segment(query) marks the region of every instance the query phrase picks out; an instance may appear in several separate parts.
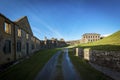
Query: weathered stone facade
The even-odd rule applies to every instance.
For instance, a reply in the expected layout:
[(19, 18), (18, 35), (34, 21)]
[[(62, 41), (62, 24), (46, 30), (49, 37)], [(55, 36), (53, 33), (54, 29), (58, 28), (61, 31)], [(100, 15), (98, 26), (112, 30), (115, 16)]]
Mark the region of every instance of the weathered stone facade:
[(11, 62), (12, 62), (25, 57), (30, 55), (36, 51), (37, 51), (41, 49), (49, 48), (53, 48), (58, 47), (62, 45), (63, 46), (65, 45), (65, 41), (64, 44), (61, 43), (62, 42), (56, 39), (54, 40), (40, 40), (34, 36), (32, 31), (31, 28), (31, 27), (28, 20), (26, 16), (21, 18), (18, 20), (14, 22), (4, 16), (5, 15), (0, 14), (0, 27), (1, 25), (0, 30), (0, 66), (1, 64), (5, 64)]
[(81, 38), (80, 43), (86, 43), (96, 41), (100, 39), (100, 34), (94, 33), (86, 33), (82, 35), (82, 40)]
[[(0, 64), (2, 64), (10, 62), (14, 60), (15, 53), (14, 52), (14, 46), (15, 48), (14, 43), (14, 23), (11, 22), (13, 21), (11, 21), (7, 18), (0, 14)], [(6, 26), (9, 28), (11, 29), (6, 29)], [(9, 25), (6, 25), (7, 24)]]
[(98, 65), (110, 68), (116, 71), (119, 71), (120, 73), (120, 51), (107, 51), (97, 50), (93, 50), (89, 48), (84, 48), (86, 49), (80, 48), (76, 48), (75, 52), (74, 52), (76, 56), (78, 56), (85, 59), (86, 60), (87, 60)]
[(40, 40), (33, 36), (33, 34), (30, 26), (28, 21), (27, 17), (24, 17), (20, 19), (16, 21), (15, 22), (15, 39), (16, 43), (15, 41), (16, 51), (16, 59), (22, 58), (26, 56), (31, 54), (32, 53), (38, 50), (40, 50), (36, 48), (39, 48), (35, 46), (40, 44), (40, 42), (39, 44)]

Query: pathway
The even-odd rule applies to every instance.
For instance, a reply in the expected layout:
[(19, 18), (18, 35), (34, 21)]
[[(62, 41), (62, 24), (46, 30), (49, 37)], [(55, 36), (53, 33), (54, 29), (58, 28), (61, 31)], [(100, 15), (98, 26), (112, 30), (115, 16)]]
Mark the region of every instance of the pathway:
[(52, 72), (55, 68), (57, 63), (57, 59), (61, 52), (60, 51), (56, 53), (48, 62), (38, 74), (35, 79), (36, 80), (50, 80), (51, 74)]
[(80, 79), (73, 66), (73, 64), (72, 64), (68, 55), (68, 49), (65, 49), (64, 53), (65, 52), (63, 55), (63, 60), (62, 67), (63, 67), (62, 70), (63, 68), (64, 80), (80, 80)]
[[(60, 51), (55, 54), (48, 62), (44, 67), (38, 74), (35, 79), (36, 80), (80, 80), (80, 78), (74, 68), (73, 65), (70, 60), (68, 54), (68, 49), (64, 49), (63, 51)], [(62, 55), (62, 58), (60, 58), (60, 55)], [(58, 60), (60, 59), (63, 61)]]

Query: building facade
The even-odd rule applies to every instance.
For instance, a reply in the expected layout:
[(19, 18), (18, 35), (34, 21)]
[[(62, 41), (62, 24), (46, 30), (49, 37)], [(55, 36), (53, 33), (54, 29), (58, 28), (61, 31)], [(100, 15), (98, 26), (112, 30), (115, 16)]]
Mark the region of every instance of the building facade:
[(100, 40), (100, 34), (94, 33), (86, 33), (82, 35), (82, 40), (81, 38), (80, 43), (85, 43), (92, 42)]
[(14, 47), (15, 49), (14, 41), (15, 43), (14, 34), (15, 33), (14, 28), (15, 28), (14, 23), (4, 16), (0, 14), (0, 64), (2, 64), (10, 62), (14, 60), (15, 60), (15, 52)]
[(27, 17), (25, 16), (16, 21), (12, 21), (4, 16), (3, 14), (0, 14), (0, 65), (12, 62), (20, 59), (30, 55), (35, 52), (41, 49), (50, 48), (54, 48), (60, 45), (55, 46), (57, 45), (56, 44), (60, 43), (62, 41), (50, 40), (46, 39), (44, 40), (40, 40), (36, 37), (34, 36), (30, 25)]

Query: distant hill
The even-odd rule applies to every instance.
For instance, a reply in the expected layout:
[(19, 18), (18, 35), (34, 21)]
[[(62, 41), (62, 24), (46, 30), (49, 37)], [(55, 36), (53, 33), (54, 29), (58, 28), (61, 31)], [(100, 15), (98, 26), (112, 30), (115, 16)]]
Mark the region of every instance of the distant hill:
[(95, 42), (88, 43), (84, 44), (80, 44), (79, 47), (89, 47), (95, 49), (101, 49), (105, 50), (103, 49), (108, 50), (120, 50), (120, 31), (118, 31), (109, 36)]

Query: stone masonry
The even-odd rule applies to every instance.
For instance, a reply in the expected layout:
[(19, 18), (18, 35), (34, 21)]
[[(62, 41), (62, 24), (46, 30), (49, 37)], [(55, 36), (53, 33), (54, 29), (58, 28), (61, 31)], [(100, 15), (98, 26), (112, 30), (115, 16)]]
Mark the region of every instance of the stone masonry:
[(15, 21), (12, 21), (6, 17), (2, 14), (0, 14), (0, 65), (6, 64), (20, 59), (30, 55), (37, 51), (41, 49), (52, 48), (61, 47), (66, 45), (65, 41), (63, 40), (65, 39), (56, 40), (58, 39), (50, 39), (40, 40), (36, 37), (34, 36), (30, 25), (28, 20), (27, 16), (25, 16)]

